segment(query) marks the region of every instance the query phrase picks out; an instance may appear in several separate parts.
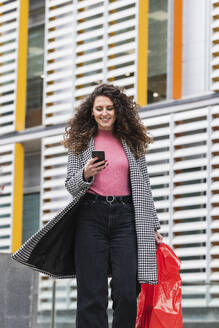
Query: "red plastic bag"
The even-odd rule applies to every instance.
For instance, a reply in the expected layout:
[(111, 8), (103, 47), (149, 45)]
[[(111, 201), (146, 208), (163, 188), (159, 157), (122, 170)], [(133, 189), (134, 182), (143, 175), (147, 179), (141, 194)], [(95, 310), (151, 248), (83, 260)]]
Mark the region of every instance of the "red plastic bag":
[(182, 328), (183, 324), (181, 306), (181, 283), (180, 270), (181, 262), (180, 260), (169, 246), (162, 242), (157, 249), (157, 259), (158, 281), (158, 285), (141, 284), (141, 290), (138, 301), (137, 316), (135, 328)]

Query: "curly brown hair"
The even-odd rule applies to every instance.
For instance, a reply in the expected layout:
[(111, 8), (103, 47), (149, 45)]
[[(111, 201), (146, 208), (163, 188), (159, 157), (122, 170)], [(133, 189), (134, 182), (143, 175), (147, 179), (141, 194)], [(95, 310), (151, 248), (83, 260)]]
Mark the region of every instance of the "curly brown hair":
[(97, 86), (90, 95), (86, 97), (76, 109), (74, 117), (67, 121), (67, 124), (65, 128), (64, 140), (62, 143), (65, 148), (71, 149), (73, 153), (78, 154), (85, 150), (91, 137), (97, 136), (98, 130), (98, 126), (93, 116), (91, 115), (95, 98), (98, 96), (105, 96), (111, 99), (115, 108), (116, 120), (113, 126), (112, 134), (120, 140), (124, 139), (136, 158), (138, 158), (147, 152), (148, 144), (153, 142), (153, 139), (147, 135), (147, 129), (142, 122), (138, 112), (139, 106), (134, 100), (134, 96), (126, 96), (124, 87), (120, 87), (110, 84), (106, 84), (104, 83)]

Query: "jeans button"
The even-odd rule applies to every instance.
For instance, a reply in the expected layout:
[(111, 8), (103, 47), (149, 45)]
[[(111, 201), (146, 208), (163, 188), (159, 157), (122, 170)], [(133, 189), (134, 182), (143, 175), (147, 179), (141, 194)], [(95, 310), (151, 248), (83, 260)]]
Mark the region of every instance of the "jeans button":
[(114, 200), (115, 198), (115, 196), (106, 196), (106, 201), (111, 204)]

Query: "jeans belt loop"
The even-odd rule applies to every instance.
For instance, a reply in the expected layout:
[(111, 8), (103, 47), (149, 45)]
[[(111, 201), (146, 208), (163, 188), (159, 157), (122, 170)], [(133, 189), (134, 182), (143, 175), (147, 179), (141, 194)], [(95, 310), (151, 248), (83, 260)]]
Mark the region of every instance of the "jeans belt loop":
[[(115, 196), (106, 196), (106, 201), (110, 204), (115, 200)], [(112, 197), (112, 200), (109, 200), (109, 197)]]

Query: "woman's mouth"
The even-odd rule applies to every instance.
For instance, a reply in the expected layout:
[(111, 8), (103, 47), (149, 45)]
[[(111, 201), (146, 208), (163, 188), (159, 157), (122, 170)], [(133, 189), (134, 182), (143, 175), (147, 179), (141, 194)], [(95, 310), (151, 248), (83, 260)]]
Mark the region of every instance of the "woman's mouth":
[(104, 119), (106, 118), (100, 120), (103, 122), (107, 122), (111, 119), (110, 118)]

